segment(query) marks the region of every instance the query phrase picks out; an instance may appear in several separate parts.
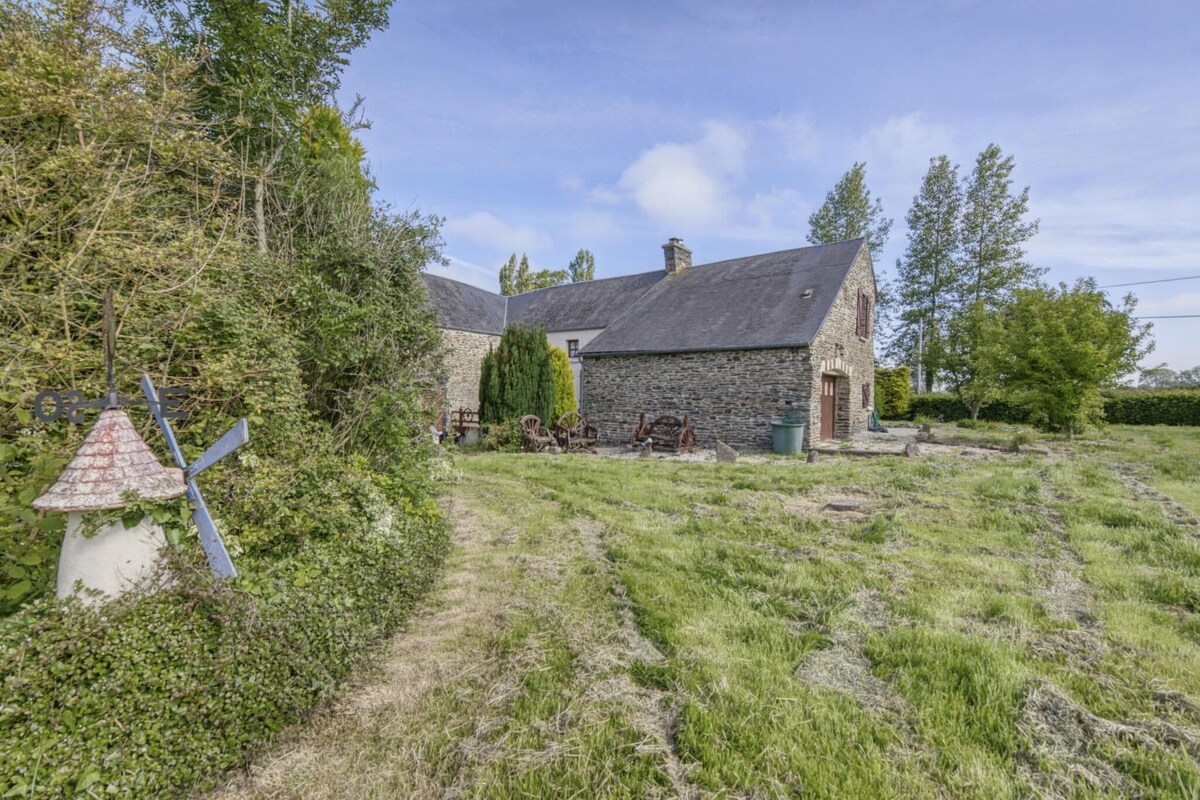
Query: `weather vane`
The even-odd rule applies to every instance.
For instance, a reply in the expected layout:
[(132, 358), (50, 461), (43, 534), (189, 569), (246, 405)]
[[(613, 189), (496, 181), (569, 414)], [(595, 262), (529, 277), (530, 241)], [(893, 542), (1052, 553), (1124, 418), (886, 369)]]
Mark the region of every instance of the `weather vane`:
[[(51, 422), (65, 416), (72, 423), (81, 423), (83, 410), (95, 408), (112, 411), (132, 406), (148, 406), (160, 428), (175, 462), (183, 474), (187, 495), (192, 508), (191, 516), (195, 524), (211, 570), (219, 578), (233, 578), (237, 574), (226, 548), (207, 508), (196, 480), (201, 473), (248, 441), (248, 427), (245, 419), (241, 420), (198, 458), (187, 464), (169, 421), (187, 417), (177, 407), (185, 393), (183, 389), (175, 387), (165, 388), (160, 395), (148, 375), (143, 374), (140, 382), (145, 399), (121, 398), (116, 389), (115, 370), (115, 319), (112, 289), (106, 293), (104, 304), (104, 343), (108, 390), (105, 397), (94, 400), (85, 400), (81, 392), (74, 389), (61, 394), (51, 391), (41, 392), (34, 400), (35, 414), (40, 421)], [(45, 409), (48, 402), (52, 409)]]
[[(64, 417), (72, 424), (82, 423), (84, 411), (91, 409), (105, 409), (147, 405), (148, 400), (139, 398), (121, 398), (116, 389), (115, 374), (115, 316), (113, 302), (113, 293), (110, 288), (105, 294), (103, 332), (107, 382), (106, 396), (92, 400), (86, 400), (83, 393), (75, 389), (60, 392), (52, 390), (41, 391), (34, 399), (33, 410), (34, 416), (41, 422), (54, 422)], [(179, 387), (164, 387), (159, 395), (164, 418), (171, 420), (186, 420), (187, 414), (179, 407), (186, 394), (186, 389)]]

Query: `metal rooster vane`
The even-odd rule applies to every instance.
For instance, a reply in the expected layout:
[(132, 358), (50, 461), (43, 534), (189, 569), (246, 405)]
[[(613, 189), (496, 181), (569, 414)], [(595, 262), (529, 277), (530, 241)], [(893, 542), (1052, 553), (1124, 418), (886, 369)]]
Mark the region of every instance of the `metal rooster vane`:
[[(196, 526), (211, 570), (217, 578), (226, 579), (236, 577), (237, 573), (227, 549), (207, 508), (196, 480), (202, 472), (233, 452), (248, 441), (248, 426), (245, 419), (241, 420), (198, 458), (187, 464), (170, 423), (172, 419), (185, 419), (187, 415), (179, 409), (179, 403), (186, 394), (184, 388), (166, 387), (159, 393), (148, 375), (143, 374), (140, 382), (145, 399), (129, 399), (120, 397), (116, 390), (115, 373), (115, 319), (112, 289), (104, 297), (104, 342), (108, 389), (106, 397), (87, 401), (81, 392), (73, 389), (63, 393), (45, 391), (38, 394), (34, 402), (34, 415), (41, 421), (52, 422), (65, 416), (73, 424), (80, 423), (85, 409), (116, 409), (134, 406), (148, 406), (160, 428), (176, 464), (184, 473), (187, 495), (192, 507), (191, 517)], [(53, 407), (47, 410), (47, 402)]]

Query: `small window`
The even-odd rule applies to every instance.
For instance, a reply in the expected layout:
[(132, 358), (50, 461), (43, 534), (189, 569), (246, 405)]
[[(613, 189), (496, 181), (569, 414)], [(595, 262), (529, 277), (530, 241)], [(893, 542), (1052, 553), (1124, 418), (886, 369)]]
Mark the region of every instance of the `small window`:
[(871, 395), (871, 384), (865, 382), (862, 386), (862, 408), (866, 409), (870, 407)]
[(579, 340), (571, 339), (567, 341), (567, 349), (569, 357), (574, 358), (578, 356), (579, 346)]
[(859, 290), (856, 326), (856, 334), (861, 337), (866, 337), (870, 335), (871, 321), (871, 299), (869, 295), (861, 290)]

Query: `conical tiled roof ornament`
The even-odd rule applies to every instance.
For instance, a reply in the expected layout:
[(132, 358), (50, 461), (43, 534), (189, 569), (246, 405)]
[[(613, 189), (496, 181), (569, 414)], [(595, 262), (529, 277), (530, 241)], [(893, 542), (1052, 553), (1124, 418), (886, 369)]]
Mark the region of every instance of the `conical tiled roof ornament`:
[(102, 412), (99, 419), (78, 450), (76, 455), (54, 485), (32, 503), (37, 510), (60, 512), (87, 512), (120, 508), (126, 505), (123, 498), (130, 493), (147, 500), (168, 500), (184, 495), (187, 490), (182, 471), (177, 468), (164, 468), (135, 429), (124, 410), (111, 408)]
[[(141, 380), (145, 400), (124, 399), (115, 391), (115, 316), (111, 289), (104, 299), (104, 335), (108, 388), (107, 397), (85, 401), (81, 392), (44, 391), (34, 399), (34, 416), (41, 422), (51, 422), (64, 417), (73, 423), (81, 422), (84, 409), (104, 408), (97, 422), (57, 482), (31, 504), (38, 510), (69, 514), (60, 557), (57, 592), (61, 599), (82, 588), (94, 591), (83, 598), (85, 602), (96, 602), (105, 597), (115, 597), (136, 588), (153, 588), (164, 580), (160, 556), (167, 543), (163, 529), (149, 513), (137, 521), (104, 517), (85, 525), (84, 513), (124, 508), (130, 495), (146, 500), (163, 501), (187, 495), (200, 539), (213, 572), (218, 578), (233, 578), (237, 573), (196, 483), (197, 476), (248, 441), (248, 426), (243, 419), (192, 463), (186, 462), (168, 421), (179, 416), (175, 408), (181, 391), (170, 387), (160, 395), (147, 375)], [(162, 431), (177, 468), (163, 468), (122, 409), (132, 405), (147, 405)]]

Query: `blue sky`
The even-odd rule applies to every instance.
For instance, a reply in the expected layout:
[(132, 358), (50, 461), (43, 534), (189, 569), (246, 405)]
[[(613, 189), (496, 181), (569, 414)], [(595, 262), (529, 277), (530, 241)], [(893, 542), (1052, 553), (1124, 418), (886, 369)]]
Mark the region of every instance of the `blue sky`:
[[(353, 56), (343, 82), (342, 100), (361, 94), (374, 127), (361, 133), (382, 198), (400, 209), (416, 208), (445, 217), (444, 239), (451, 266), (431, 271), (495, 290), (498, 267), (512, 251), (527, 253), (535, 267), (563, 268), (581, 246), (596, 253), (597, 278), (659, 268), (666, 238), (681, 236), (699, 263), (805, 245), (807, 218), (853, 161), (866, 161), (869, 185), (896, 223), (879, 271), (890, 273), (905, 244), (904, 216), (931, 157), (945, 152), (968, 172), (978, 152), (992, 141), (1017, 158), (1016, 182), (1031, 186), (1031, 212), (1042, 224), (1028, 255), (1056, 281), (1094, 274), (1102, 285), (1200, 274), (1200, 5), (1194, 2), (1045, 2), (679, 3), (448, 2), (394, 5), (390, 27)], [(1157, 351), (1147, 360), (1180, 369), (1200, 364), (1200, 319), (1155, 320)], [(1135, 287), (1143, 314), (1200, 314), (1200, 280)]]

